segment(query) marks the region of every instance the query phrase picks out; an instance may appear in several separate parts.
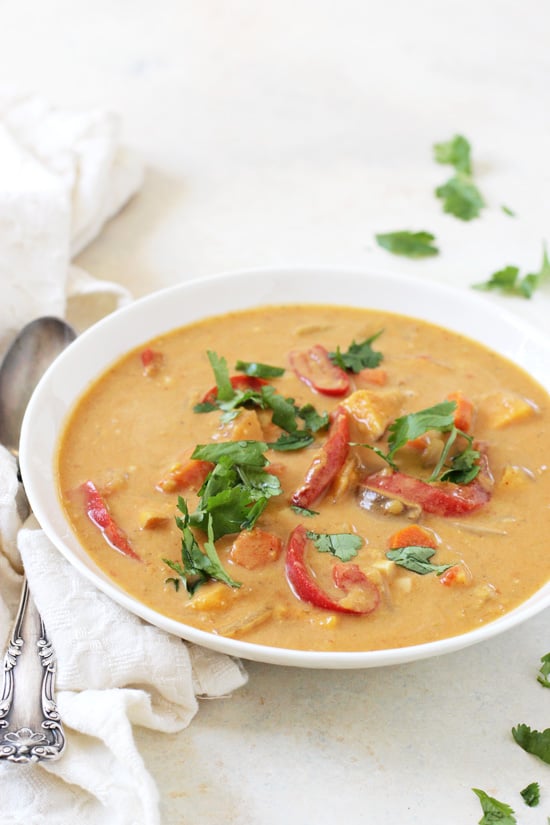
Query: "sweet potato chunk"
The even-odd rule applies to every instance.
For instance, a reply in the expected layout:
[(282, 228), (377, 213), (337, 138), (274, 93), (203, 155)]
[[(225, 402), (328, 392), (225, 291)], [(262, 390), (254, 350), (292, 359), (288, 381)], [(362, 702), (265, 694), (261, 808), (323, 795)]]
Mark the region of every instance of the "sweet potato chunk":
[(243, 530), (234, 541), (229, 554), (233, 562), (250, 570), (262, 567), (276, 560), (282, 551), (282, 542), (280, 537), (257, 528), (250, 530)]
[(489, 425), (493, 428), (498, 429), (527, 419), (535, 415), (538, 410), (536, 406), (530, 401), (524, 397), (514, 392), (499, 391), (486, 396), (482, 399), (480, 408)]
[(361, 439), (379, 440), (391, 422), (400, 414), (403, 397), (402, 392), (395, 390), (378, 391), (362, 389), (353, 393), (340, 403), (348, 411), (352, 425)]

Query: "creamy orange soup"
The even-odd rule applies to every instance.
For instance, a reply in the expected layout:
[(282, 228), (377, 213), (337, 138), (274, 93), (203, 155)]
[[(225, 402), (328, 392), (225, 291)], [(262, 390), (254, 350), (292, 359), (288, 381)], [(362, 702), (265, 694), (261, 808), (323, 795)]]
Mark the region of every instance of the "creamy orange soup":
[(549, 401), (547, 393), (518, 367), (473, 341), (423, 321), (379, 311), (328, 306), (269, 306), (212, 318), (172, 331), (125, 355), (91, 386), (71, 414), (60, 443), (57, 465), (62, 503), (81, 543), (99, 567), (131, 595), (162, 614), (205, 631), (265, 645), (307, 650), (362, 651), (413, 645), (460, 634), (498, 618), (530, 596), (550, 577), (547, 537), (550, 524)]

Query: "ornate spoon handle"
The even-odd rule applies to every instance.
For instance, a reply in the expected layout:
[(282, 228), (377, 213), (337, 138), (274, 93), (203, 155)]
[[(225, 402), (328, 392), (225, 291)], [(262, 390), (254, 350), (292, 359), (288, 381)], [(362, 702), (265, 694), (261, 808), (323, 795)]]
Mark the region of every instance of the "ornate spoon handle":
[[(11, 637), (5, 657), (2, 692), (0, 696), (0, 759), (16, 763), (32, 763), (44, 760), (55, 761), (61, 754), (65, 745), (65, 739), (54, 697), (55, 658), (51, 643), (48, 639), (43, 621), (34, 603), (25, 578), (20, 602)], [(35, 685), (40, 686), (40, 690), (32, 688), (22, 691), (25, 685)]]

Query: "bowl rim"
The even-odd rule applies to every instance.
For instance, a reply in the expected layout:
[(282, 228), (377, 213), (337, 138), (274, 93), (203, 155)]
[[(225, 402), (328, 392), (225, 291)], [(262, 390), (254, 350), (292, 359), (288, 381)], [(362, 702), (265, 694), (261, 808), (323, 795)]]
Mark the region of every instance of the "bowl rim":
[[(163, 333), (203, 317), (264, 305), (299, 303), (350, 305), (351, 286), (360, 289), (360, 306), (387, 309), (406, 316), (423, 319), (455, 331), (494, 349), (530, 373), (548, 393), (550, 389), (550, 343), (541, 331), (483, 294), (398, 273), (376, 273), (360, 267), (314, 266), (271, 266), (226, 271), (192, 279), (155, 291), (107, 315), (81, 334), (49, 368), (32, 395), (23, 421), (19, 459), (29, 501), (40, 526), (65, 559), (109, 597), (145, 621), (190, 642), (239, 658), (279, 665), (329, 669), (367, 668), (405, 663), (455, 651), (486, 640), (534, 616), (550, 604), (550, 581), (510, 612), (467, 633), (417, 645), (379, 650), (357, 651), (315, 651), (265, 646), (220, 636), (184, 624), (160, 614), (135, 599), (108, 578), (83, 550), (64, 517), (56, 489), (52, 491), (58, 437), (71, 407), (90, 382), (127, 351)], [(337, 281), (338, 291), (331, 300), (305, 300), (294, 297), (316, 284), (318, 296), (333, 294), (332, 279)], [(163, 320), (177, 317), (177, 305), (187, 298), (184, 320), (174, 324)], [(279, 301), (272, 298), (282, 286), (287, 290)], [(72, 381), (72, 393), (67, 390), (66, 381)]]

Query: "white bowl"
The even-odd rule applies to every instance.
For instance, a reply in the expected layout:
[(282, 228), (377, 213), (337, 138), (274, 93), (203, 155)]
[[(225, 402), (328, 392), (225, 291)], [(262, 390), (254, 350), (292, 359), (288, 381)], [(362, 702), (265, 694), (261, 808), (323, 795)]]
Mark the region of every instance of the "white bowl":
[(46, 534), (72, 565), (115, 601), (148, 622), (189, 641), (242, 658), (277, 664), (317, 668), (362, 668), (396, 664), (447, 653), (487, 639), (513, 627), (550, 605), (550, 582), (522, 604), (504, 616), (473, 631), (434, 642), (400, 648), (360, 652), (320, 652), (273, 648), (210, 634), (168, 618), (140, 603), (107, 578), (82, 548), (65, 516), (52, 481), (57, 443), (68, 411), (92, 381), (125, 352), (164, 332), (203, 317), (264, 304), (300, 303), (326, 303), (369, 307), (388, 310), (428, 320), (464, 334), (492, 348), (527, 370), (542, 385), (550, 391), (550, 344), (543, 335), (501, 309), (484, 296), (466, 289), (456, 290), (409, 278), (389, 275), (379, 276), (355, 270), (286, 268), (232, 272), (189, 282), (152, 294), (108, 316), (79, 337), (52, 365), (33, 394), (23, 424), (20, 451), (20, 464), (31, 506)]

